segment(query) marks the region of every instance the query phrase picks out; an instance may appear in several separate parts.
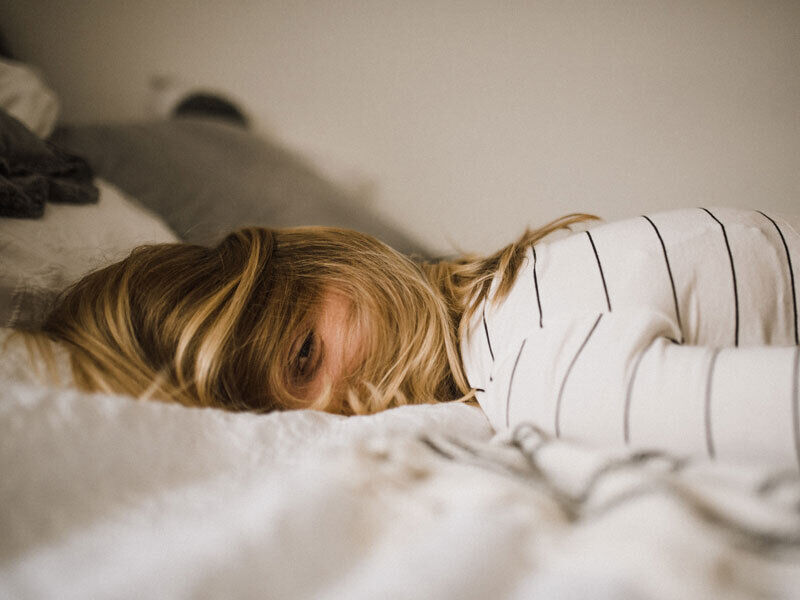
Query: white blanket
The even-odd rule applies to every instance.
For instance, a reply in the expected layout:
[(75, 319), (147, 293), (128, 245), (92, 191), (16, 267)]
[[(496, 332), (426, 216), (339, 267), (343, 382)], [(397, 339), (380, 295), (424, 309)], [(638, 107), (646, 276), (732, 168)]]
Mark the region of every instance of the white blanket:
[(797, 597), (800, 592), (800, 486), (796, 475), (620, 453), (583, 448), (521, 429), (515, 439), (494, 437), (479, 409), (460, 404), (406, 407), (373, 416), (348, 418), (304, 411), (266, 415), (234, 414), (6, 382), (0, 390), (0, 598), (294, 598), (702, 598)]

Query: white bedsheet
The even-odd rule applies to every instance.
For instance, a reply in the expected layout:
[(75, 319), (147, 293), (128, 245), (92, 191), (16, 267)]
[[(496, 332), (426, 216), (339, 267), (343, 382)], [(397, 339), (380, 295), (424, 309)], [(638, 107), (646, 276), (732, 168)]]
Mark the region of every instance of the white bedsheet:
[(796, 475), (699, 462), (677, 465), (669, 460), (593, 450), (521, 431), (517, 447), (493, 436), (481, 411), (463, 404), (405, 407), (374, 416), (347, 418), (305, 411), (265, 415), (233, 414), (5, 382), (0, 391), (0, 598), (701, 598), (800, 597), (800, 486)]

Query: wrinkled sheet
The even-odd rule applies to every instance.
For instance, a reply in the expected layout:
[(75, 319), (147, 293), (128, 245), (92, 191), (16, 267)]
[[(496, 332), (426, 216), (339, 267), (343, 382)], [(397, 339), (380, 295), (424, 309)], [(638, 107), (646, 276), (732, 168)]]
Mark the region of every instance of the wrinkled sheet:
[(795, 472), (752, 466), (687, 461), (667, 455), (602, 450), (550, 439), (527, 427), (505, 437), (495, 437), (479, 409), (461, 404), (404, 407), (373, 416), (348, 418), (304, 411), (260, 415), (228, 413), (5, 382), (0, 387), (0, 597), (23, 598), (517, 598), (800, 598), (800, 484)]

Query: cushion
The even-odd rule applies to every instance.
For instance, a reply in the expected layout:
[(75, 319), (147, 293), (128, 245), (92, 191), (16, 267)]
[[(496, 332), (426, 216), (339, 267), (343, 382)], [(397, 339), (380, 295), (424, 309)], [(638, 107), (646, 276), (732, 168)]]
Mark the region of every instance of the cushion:
[(130, 124), (99, 124), (61, 127), (54, 134), (54, 140), (67, 149), (86, 158), (97, 174), (115, 184), (161, 216), (181, 238), (194, 243), (211, 244), (233, 229), (247, 225), (278, 227), (301, 225), (324, 225), (351, 228), (371, 234), (407, 254), (429, 255), (424, 248), (365, 208), (362, 202), (350, 197), (318, 172), (305, 160), (273, 141), (223, 121), (191, 117), (179, 117), (174, 119)]
[(57, 96), (44, 82), (36, 69), (29, 65), (6, 59), (0, 59), (0, 107), (17, 119), (37, 135), (42, 138), (46, 138), (53, 131), (59, 112), (59, 104)]
[(87, 272), (123, 258), (136, 246), (147, 243), (177, 242), (177, 238), (159, 218), (129, 199), (115, 187), (101, 180), (95, 180), (100, 192), (99, 203), (90, 205), (49, 204), (42, 219), (0, 219), (0, 255), (3, 263), (0, 272), (0, 327), (14, 327), (35, 328), (41, 323), (57, 293)]

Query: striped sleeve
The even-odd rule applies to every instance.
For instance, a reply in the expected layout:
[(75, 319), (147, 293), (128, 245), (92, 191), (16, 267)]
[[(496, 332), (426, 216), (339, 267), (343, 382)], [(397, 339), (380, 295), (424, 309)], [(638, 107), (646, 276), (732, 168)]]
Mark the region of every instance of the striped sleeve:
[(627, 432), (627, 443), (635, 447), (656, 446), (708, 457), (735, 460), (756, 460), (800, 468), (800, 446), (798, 414), (798, 347), (709, 348), (675, 345), (662, 339), (655, 342), (643, 352), (636, 376), (625, 399), (623, 432)]
[(553, 323), (545, 330), (531, 332), (517, 350), (499, 359), (495, 384), (486, 392), (497, 400), (488, 415), (493, 425), (500, 430), (532, 422), (559, 437), (594, 443), (669, 450), (688, 455), (740, 461), (762, 461), (800, 467), (800, 422), (798, 418), (798, 347), (777, 347), (717, 348), (676, 344), (672, 322), (659, 315), (627, 311)]

